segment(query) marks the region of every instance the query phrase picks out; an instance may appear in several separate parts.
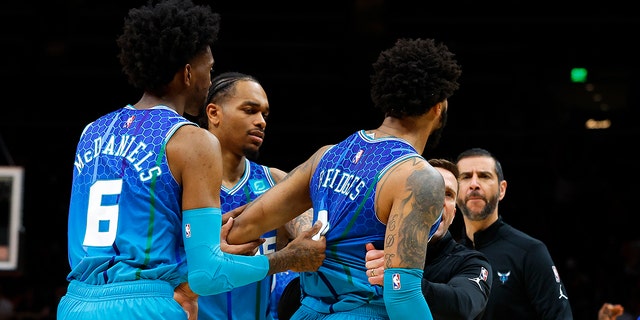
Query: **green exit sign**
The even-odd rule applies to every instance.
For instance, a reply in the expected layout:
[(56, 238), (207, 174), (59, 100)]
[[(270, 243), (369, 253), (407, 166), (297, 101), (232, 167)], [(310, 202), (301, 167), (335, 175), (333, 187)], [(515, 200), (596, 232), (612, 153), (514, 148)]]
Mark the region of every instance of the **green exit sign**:
[(570, 78), (571, 76), (571, 81), (575, 83), (585, 83), (587, 80), (587, 75), (588, 73), (586, 68), (572, 68), (571, 71)]

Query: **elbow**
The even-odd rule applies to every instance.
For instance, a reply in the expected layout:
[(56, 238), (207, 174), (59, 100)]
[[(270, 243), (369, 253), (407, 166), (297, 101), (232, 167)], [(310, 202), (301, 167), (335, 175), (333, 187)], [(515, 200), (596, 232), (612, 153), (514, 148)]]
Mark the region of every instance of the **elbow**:
[[(233, 288), (225, 278), (221, 276), (215, 279), (214, 280), (213, 275), (203, 270), (189, 272), (188, 279), (190, 287), (192, 291), (200, 296), (212, 295), (217, 294), (224, 292), (229, 291)], [(215, 283), (217, 285), (212, 285)]]

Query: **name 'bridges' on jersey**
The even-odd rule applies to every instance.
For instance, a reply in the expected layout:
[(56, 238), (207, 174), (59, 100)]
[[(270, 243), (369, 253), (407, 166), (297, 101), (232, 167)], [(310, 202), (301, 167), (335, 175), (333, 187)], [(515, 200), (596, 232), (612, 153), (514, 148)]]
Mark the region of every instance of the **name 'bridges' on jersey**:
[(320, 187), (332, 189), (335, 192), (348, 196), (351, 200), (355, 200), (356, 198), (365, 187), (365, 183), (361, 177), (345, 172), (341, 172), (340, 169), (333, 168), (326, 170), (322, 170), (320, 174), (322, 183)]

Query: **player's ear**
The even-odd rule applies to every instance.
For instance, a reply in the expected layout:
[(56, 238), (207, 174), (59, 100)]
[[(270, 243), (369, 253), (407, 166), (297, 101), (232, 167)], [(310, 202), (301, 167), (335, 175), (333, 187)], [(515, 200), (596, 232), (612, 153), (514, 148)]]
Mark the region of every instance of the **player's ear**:
[(191, 66), (190, 64), (186, 64), (182, 71), (182, 76), (184, 83), (190, 83), (191, 79)]
[(210, 103), (206, 106), (205, 111), (210, 125), (212, 125), (216, 127), (219, 126), (220, 122), (221, 122), (222, 114), (221, 109), (219, 105), (214, 103)]
[(446, 111), (447, 105), (447, 100), (445, 100), (438, 102), (436, 105), (437, 116), (439, 116)]

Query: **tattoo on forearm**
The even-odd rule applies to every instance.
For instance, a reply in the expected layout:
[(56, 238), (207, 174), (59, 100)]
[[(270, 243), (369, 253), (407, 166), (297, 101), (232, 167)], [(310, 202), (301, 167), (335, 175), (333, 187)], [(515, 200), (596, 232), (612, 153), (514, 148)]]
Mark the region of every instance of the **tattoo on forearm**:
[(313, 214), (312, 210), (308, 210), (293, 219), (285, 225), (286, 228), (291, 237), (294, 238), (296, 237), (304, 231), (312, 227), (313, 221)]

